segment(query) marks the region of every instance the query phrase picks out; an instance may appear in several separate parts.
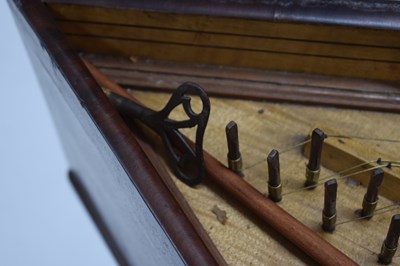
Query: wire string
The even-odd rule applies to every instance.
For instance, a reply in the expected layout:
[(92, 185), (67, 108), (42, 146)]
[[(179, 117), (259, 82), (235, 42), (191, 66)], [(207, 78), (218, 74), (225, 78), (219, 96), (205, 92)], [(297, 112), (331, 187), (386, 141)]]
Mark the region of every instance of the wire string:
[(337, 222), (336, 225), (337, 226), (352, 222), (375, 216), (383, 214), (394, 210), (398, 208), (399, 206), (399, 202), (394, 202), (394, 203), (381, 208), (375, 210), (375, 212), (369, 215), (357, 217), (357, 218), (341, 221)]
[(400, 143), (400, 140), (389, 139), (381, 138), (374, 138), (361, 136), (349, 135), (328, 135), (328, 137), (333, 138), (337, 138), (354, 139), (358, 139), (372, 141), (390, 142), (395, 143)]
[[(381, 168), (387, 167), (387, 165), (378, 165), (366, 169), (351, 173), (346, 175), (342, 175), (338, 173), (335, 173), (331, 175), (325, 177), (319, 180), (320, 181), (316, 184), (307, 186), (297, 189), (284, 193), (282, 193), (282, 196), (291, 194), (314, 188), (323, 184), (325, 183), (321, 181), (323, 181), (327, 180), (335, 176), (339, 175), (339, 177), (344, 178), (350, 177), (356, 175), (370, 171)], [(375, 161), (376, 160), (364, 163), (354, 166), (348, 169), (343, 170), (340, 172), (346, 172), (350, 170), (350, 169), (354, 169), (361, 166), (366, 165), (373, 162), (377, 162)]]
[[(292, 146), (287, 147), (283, 149), (280, 151), (278, 150), (280, 155), (292, 150), (296, 148), (304, 145), (310, 142), (312, 140), (310, 139), (309, 139), (302, 142), (296, 144)], [(266, 161), (268, 159), (266, 158), (262, 158), (264, 159), (260, 160), (253, 164), (243, 169), (246, 170), (247, 170), (252, 168)]]
[(329, 175), (320, 179), (320, 181), (328, 180), (329, 179), (337, 175), (342, 176), (343, 176), (343, 174), (350, 171), (364, 166), (378, 161), (376, 160), (373, 160), (365, 162), (359, 164), (346, 169), (340, 171), (331, 175)]
[[(376, 166), (375, 166), (361, 170), (345, 175), (338, 175), (342, 178), (345, 178), (349, 177), (363, 173), (377, 169), (381, 168), (388, 167), (388, 165), (378, 165)], [(320, 178), (320, 182), (327, 180), (336, 175), (332, 175), (330, 176), (325, 177), (321, 179)], [(367, 164), (369, 163), (365, 163), (363, 164)], [(354, 168), (353, 166), (352, 168)]]
[[(350, 135), (327, 135), (327, 137), (332, 138), (356, 139), (358, 139), (370, 141), (378, 141), (396, 143), (400, 143), (400, 140), (389, 139), (383, 138), (375, 138), (362, 136)], [(311, 140), (311, 138), (296, 144), (292, 146), (287, 147), (277, 151), (281, 154), (285, 153), (305, 144), (309, 143)], [(266, 161), (268, 159), (266, 158), (263, 159), (253, 164), (244, 168), (244, 170), (247, 170), (252, 168)], [(395, 167), (399, 167), (400, 162), (397, 162), (397, 163)]]
[[(381, 168), (386, 168), (390, 169), (393, 167), (400, 167), (400, 161), (383, 160), (380, 158), (376, 160), (372, 160), (358, 164), (330, 175), (324, 177), (320, 179), (318, 183), (314, 185), (307, 186), (284, 193), (281, 195), (283, 196), (307, 190), (324, 184), (324, 181), (328, 180), (338, 175), (341, 179), (346, 178), (371, 171)], [(400, 202), (394, 202), (394, 203), (383, 207), (378, 209), (372, 214), (358, 217), (351, 219), (340, 221), (336, 223), (336, 226), (339, 226), (353, 222), (380, 215), (396, 210), (400, 206)], [(344, 135), (328, 135), (329, 138), (359, 139), (369, 141), (376, 141), (396, 143), (400, 143), (400, 140), (387, 139), (379, 138), (372, 138), (360, 136)], [(289, 147), (283, 149), (278, 153), (283, 154), (306, 144), (311, 142), (311, 138)], [(363, 245), (343, 235), (339, 234), (342, 237), (352, 242), (356, 245), (368, 251), (373, 255), (377, 255), (378, 253)], [(243, 169), (245, 170), (250, 169), (266, 161), (268, 159), (263, 157), (263, 159)], [(372, 166), (362, 170), (354, 171), (360, 168), (370, 165), (376, 163), (376, 166)], [(395, 258), (400, 256), (399, 254)]]
[(308, 139), (304, 141), (294, 145), (290, 147), (285, 148), (287, 149), (283, 149), (278, 153), (282, 154), (292, 150), (300, 146), (304, 146), (303, 145), (308, 143), (311, 142), (311, 139)]
[(373, 255), (377, 255), (379, 254), (369, 248), (359, 243), (348, 237), (337, 232), (334, 234), (338, 235), (343, 238), (360, 247), (370, 252), (372, 256)]

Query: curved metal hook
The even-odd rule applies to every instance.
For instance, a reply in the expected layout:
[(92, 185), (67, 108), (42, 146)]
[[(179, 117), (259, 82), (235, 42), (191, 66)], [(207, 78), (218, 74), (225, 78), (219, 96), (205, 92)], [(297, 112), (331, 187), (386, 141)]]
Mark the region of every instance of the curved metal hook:
[[(169, 101), (161, 111), (155, 114), (157, 120), (162, 121), (160, 124), (161, 128), (157, 130), (160, 134), (170, 156), (171, 165), (176, 174), (182, 181), (191, 186), (199, 184), (204, 178), (205, 172), (204, 168), (203, 147), (203, 139), (210, 112), (210, 102), (208, 97), (204, 90), (197, 84), (187, 82), (178, 87), (171, 97)], [(178, 129), (185, 128), (191, 128), (197, 125), (195, 143), (194, 148), (188, 144), (187, 140)], [(183, 121), (177, 121), (169, 119), (171, 112), (181, 103), (188, 119)], [(187, 94), (198, 96), (202, 102), (202, 110), (198, 113), (194, 112), (191, 105), (191, 99)]]
[[(142, 106), (123, 97), (113, 93), (110, 94), (110, 99), (116, 108), (125, 115), (131, 116), (140, 120), (155, 130), (160, 135), (168, 153), (171, 166), (177, 177), (185, 183), (191, 186), (197, 185), (203, 181), (205, 174), (203, 152), (203, 139), (210, 112), (210, 102), (207, 94), (200, 86), (194, 83), (187, 82), (178, 87), (174, 92), (166, 105), (161, 111), (157, 112)], [(191, 128), (197, 126), (195, 142), (194, 147), (188, 143), (186, 137), (178, 130), (184, 128)], [(169, 117), (172, 111), (181, 104), (188, 118), (182, 121), (171, 120)], [(191, 103), (191, 99), (188, 94), (197, 96), (201, 99), (202, 105), (202, 110), (197, 113), (192, 109)]]

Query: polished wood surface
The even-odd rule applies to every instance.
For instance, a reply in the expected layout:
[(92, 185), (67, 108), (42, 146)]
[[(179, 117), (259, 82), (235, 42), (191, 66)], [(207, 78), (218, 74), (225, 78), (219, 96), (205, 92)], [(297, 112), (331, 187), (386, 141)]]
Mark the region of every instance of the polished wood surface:
[(95, 212), (109, 245), (120, 264), (125, 265), (147, 264), (156, 265), (166, 264), (175, 265), (214, 265), (218, 264), (206, 244), (196, 232), (177, 200), (159, 177), (156, 170), (140, 147), (137, 141), (120, 116), (113, 108), (76, 53), (69, 45), (63, 33), (58, 29), (45, 5), (39, 1), (11, 1), (11, 6), (33, 61), (47, 99), (66, 151), (70, 166), (91, 199), (91, 204), (96, 206)]
[[(265, 10), (265, 17), (236, 18), (229, 11), (230, 5), (226, 5), (226, 14), (211, 16), (204, 12), (203, 15), (179, 12), (183, 8), (178, 5), (176, 10), (160, 7), (161, 11), (143, 8), (139, 3), (123, 10), (124, 4), (116, 4), (114, 9), (110, 3), (103, 2), (103, 7), (96, 7), (85, 5), (55, 3), (50, 1), (49, 5), (59, 24), (75, 47), (81, 51), (116, 55), (140, 57), (179, 62), (236, 66), (241, 67), (264, 68), (275, 70), (312, 73), (328, 75), (374, 79), (398, 82), (398, 76), (400, 52), (400, 40), (397, 27), (389, 27), (390, 23), (381, 25), (373, 22), (377, 13), (369, 12), (367, 7), (346, 21), (339, 19), (335, 22), (325, 23), (323, 17), (329, 14), (329, 7), (319, 13), (314, 10), (315, 23), (310, 24), (305, 15), (307, 11), (313, 12), (313, 8), (305, 6), (304, 16), (299, 16), (295, 5), (287, 9), (287, 20), (275, 17), (270, 13), (277, 12), (279, 5), (260, 4), (258, 8), (254, 5), (252, 15)], [(397, 17), (391, 15), (399, 11), (387, 7), (381, 10), (380, 20), (393, 17), (392, 25)], [(186, 7), (195, 11), (197, 6), (201, 12), (201, 6), (189, 2)], [(353, 9), (344, 5), (339, 9), (343, 14)], [(342, 27), (352, 23), (361, 24), (356, 27)], [(286, 22), (291, 19), (296, 20), (296, 24)], [(376, 30), (384, 25), (386, 30)], [(251, 16), (237, 9), (244, 16)]]
[(337, 107), (346, 107), (360, 109), (394, 112), (400, 112), (400, 89), (395, 85), (381, 82), (356, 79), (334, 77), (263, 70), (217, 66), (185, 64), (181, 64), (163, 61), (143, 60), (133, 57), (129, 58), (111, 56), (85, 55), (85, 57), (104, 73), (118, 83), (128, 87), (172, 92), (181, 84), (189, 80), (198, 83), (207, 88), (207, 94), (227, 98), (291, 102), (318, 105), (327, 105)]

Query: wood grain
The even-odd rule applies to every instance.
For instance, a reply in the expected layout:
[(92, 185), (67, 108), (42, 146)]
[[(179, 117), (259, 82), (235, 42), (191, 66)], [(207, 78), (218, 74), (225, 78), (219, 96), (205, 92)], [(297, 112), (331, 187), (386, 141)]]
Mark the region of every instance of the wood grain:
[(217, 160), (207, 153), (205, 153), (205, 162), (206, 170), (210, 178), (217, 184), (242, 203), (247, 208), (255, 213), (264, 221), (301, 250), (314, 259), (317, 263), (327, 265), (359, 265), (342, 253), (332, 245), (325, 241), (311, 230), (262, 194), (239, 176), (235, 174)]
[(146, 60), (141, 60), (136, 58), (130, 59), (119, 57), (107, 57), (96, 55), (87, 55), (86, 58), (114, 80), (126, 86), (133, 86), (138, 89), (143, 88), (154, 90), (172, 91), (181, 84), (187, 81), (196, 82), (204, 87), (209, 95), (243, 99), (271, 100), (321, 105), (331, 105), (337, 107), (346, 107), (396, 112), (400, 112), (400, 90), (396, 85), (380, 82), (376, 82), (364, 80), (299, 74), (242, 68), (222, 67), (217, 67), (202, 65), (178, 64), (169, 62)]
[(138, 26), (122, 25), (88, 22), (59, 20), (59, 24), (61, 28), (67, 35), (79, 37), (91, 37), (95, 39), (108, 38), (118, 40), (127, 40), (154, 43), (166, 43), (202, 47), (214, 47), (262, 52), (273, 52), (283, 54), (298, 54), (314, 56), (343, 58), (363, 60), (384, 61), (388, 62), (399, 63), (400, 59), (400, 52), (397, 48), (381, 46), (356, 46), (353, 44), (329, 42), (315, 42), (308, 40), (300, 40), (284, 38), (249, 36), (244, 35), (239, 38), (237, 35), (224, 33), (202, 32), (194, 30), (180, 30), (165, 28), (159, 28)]
[[(183, 5), (177, 1), (171, 2), (171, 5), (157, 5), (157, 1), (153, 1), (157, 7), (149, 10), (160, 10), (153, 12), (143, 12), (146, 8), (143, 2), (134, 7), (123, 7), (124, 4), (135, 4), (135, 2), (116, 3), (117, 1), (102, 1), (109, 3), (103, 6), (98, 0), (96, 5), (92, 5), (79, 1), (80, 5), (66, 1), (48, 0), (48, 5), (57, 20), (66, 20), (86, 22), (105, 23), (133, 26), (150, 26), (154, 28), (166, 28), (180, 30), (188, 29), (203, 32), (220, 33), (251, 36), (280, 38), (285, 39), (289, 36), (295, 40), (306, 40), (322, 42), (332, 42), (337, 43), (399, 48), (400, 36), (395, 35), (397, 25), (392, 25), (392, 29), (388, 27), (380, 27), (379, 22), (368, 18), (368, 15), (375, 16), (374, 12), (359, 10), (358, 18), (353, 17), (353, 21), (339, 19), (334, 23), (325, 23), (321, 20), (330, 12), (335, 13), (335, 11), (327, 9), (324, 14), (313, 14), (322, 21), (308, 22), (306, 15), (296, 19), (294, 11), (291, 18), (298, 21), (292, 24), (288, 19), (272, 17), (271, 5), (265, 5), (263, 10), (256, 10), (257, 5), (247, 6), (254, 11), (250, 13), (243, 12), (234, 14), (230, 7), (235, 4), (212, 5), (208, 13), (204, 13), (204, 7), (210, 4), (203, 0), (204, 5), (196, 6), (193, 2), (199, 3), (199, 1), (185, 1), (190, 5)], [(387, 17), (380, 16), (382, 20), (393, 18), (390, 13)], [(216, 6), (218, 6), (218, 14), (211, 15), (213, 10), (217, 10)], [(255, 14), (264, 11), (264, 18)], [(358, 22), (358, 27), (354, 27), (351, 22)], [(338, 18), (341, 12), (337, 12)], [(385, 13), (378, 13), (378, 16)], [(358, 10), (353, 10), (356, 14)], [(198, 11), (194, 12), (197, 7)]]
[[(211, 98), (212, 111), (205, 139), (205, 149), (221, 161), (226, 161), (225, 133), (224, 132), (225, 124), (232, 120), (238, 122), (241, 148), (245, 171), (245, 180), (262, 193), (267, 193), (267, 165), (265, 161), (253, 167), (256, 162), (264, 160), (271, 149), (275, 148), (281, 151), (303, 141), (315, 123), (323, 123), (338, 129), (345, 134), (355, 134), (361, 136), (389, 138), (399, 138), (397, 126), (400, 121), (399, 115), (386, 113), (340, 109), (336, 109), (272, 103)], [(276, 235), (273, 230), (254, 217), (247, 208), (243, 208), (235, 199), (209, 183), (195, 188), (190, 188), (175, 179), (176, 184), (181, 190), (203, 225), (228, 263), (232, 265), (269, 265), (273, 264), (296, 265), (310, 265), (310, 261), (305, 258), (291, 245)], [(391, 216), (400, 211), (397, 206), (392, 206), (388, 212), (377, 215), (369, 221), (354, 221), (338, 225), (334, 234), (324, 233), (320, 227), (323, 204), (323, 187), (318, 187), (313, 191), (300, 191), (290, 194), (285, 194), (302, 188), (305, 180), (305, 165), (307, 160), (302, 154), (302, 148), (297, 148), (281, 154), (281, 174), (283, 185), (283, 201), (277, 204), (361, 265), (377, 265), (377, 254), (385, 237)], [(347, 183), (345, 179), (338, 178), (338, 222), (344, 222), (356, 218), (355, 210), (360, 209), (365, 192), (365, 188)], [(130, 91), (152, 109), (160, 108), (168, 99), (168, 94)], [(379, 152), (396, 154), (399, 145), (391, 143), (368, 141), (364, 143), (371, 146)], [(220, 224), (211, 210), (215, 204), (227, 213), (227, 221), (225, 225)], [(378, 208), (391, 205), (394, 203), (382, 196)], [(333, 174), (329, 169), (322, 167), (321, 178)], [(397, 256), (394, 261), (394, 265), (400, 265)], [(192, 137), (195, 135), (189, 131), (185, 133)], [(376, 127), (382, 129), (376, 132)]]
[(190, 63), (224, 65), (321, 74), (382, 80), (399, 81), (397, 73), (400, 68), (400, 40), (396, 31), (379, 31), (367, 27), (345, 28), (337, 26), (302, 23), (293, 24), (282, 21), (273, 22), (269, 20), (232, 18), (157, 12), (151, 10), (107, 8), (51, 3), (50, 7), (61, 25), (68, 34), (70, 40), (76, 48), (82, 51), (127, 56), (131, 56)]
[[(125, 56), (134, 56), (159, 60), (198, 64), (226, 65), (231, 66), (255, 68), (263, 68), (281, 71), (302, 72), (329, 75), (386, 80), (398, 82), (399, 78), (396, 74), (400, 69), (400, 64), (396, 62), (372, 61), (361, 61), (357, 59), (311, 56), (299, 54), (284, 54), (267, 51), (262, 51), (242, 50), (214, 47), (209, 47), (189, 46), (172, 43), (158, 43), (134, 40), (120, 40), (113, 38), (69, 35), (69, 40), (79, 51), (89, 52), (103, 54)], [(380, 72), (375, 70), (380, 68)], [(197, 56), (202, 53), (201, 57)], [(96, 43), (99, 45), (92, 45)]]

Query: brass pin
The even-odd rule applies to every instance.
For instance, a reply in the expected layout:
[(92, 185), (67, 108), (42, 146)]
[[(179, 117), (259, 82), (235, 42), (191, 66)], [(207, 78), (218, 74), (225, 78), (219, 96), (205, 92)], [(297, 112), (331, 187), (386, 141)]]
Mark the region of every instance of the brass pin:
[(306, 180), (305, 185), (306, 187), (310, 187), (310, 189), (314, 189), (316, 184), (318, 183), (318, 181), (320, 174), (320, 166), (322, 149), (324, 140), (327, 136), (323, 131), (317, 128), (313, 130), (311, 138), (311, 144), (309, 161), (306, 168)]
[(236, 173), (241, 176), (243, 176), (242, 167), (242, 159), (241, 154), (239, 149), (239, 145), (238, 128), (237, 124), (233, 121), (232, 121), (227, 124), (227, 125), (225, 129), (226, 130), (226, 134), (228, 149), (227, 160), (228, 158), (228, 165), (229, 169), (230, 169)]
[(375, 210), (378, 202), (378, 198), (379, 190), (383, 180), (384, 175), (384, 171), (380, 168), (373, 171), (368, 185), (367, 191), (364, 197), (362, 205), (362, 209), (359, 216), (368, 218), (369, 219), (372, 217)]
[(268, 189), (269, 197), (272, 201), (277, 202), (281, 201), (282, 199), (282, 186), (280, 176), (280, 172), (279, 153), (277, 150), (273, 149), (269, 154), (267, 158), (268, 166)]
[(331, 179), (327, 181), (326, 181), (324, 185), (325, 187), (324, 204), (324, 208), (322, 214), (322, 227), (324, 231), (328, 232), (332, 232), (335, 230), (336, 224), (336, 209), (337, 187), (337, 183), (336, 179)]
[(390, 264), (396, 252), (398, 244), (400, 232), (400, 214), (399, 214), (392, 216), (392, 217), (387, 236), (382, 245), (381, 251), (379, 255), (378, 254), (378, 259), (379, 263), (384, 264)]

